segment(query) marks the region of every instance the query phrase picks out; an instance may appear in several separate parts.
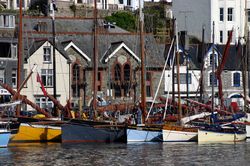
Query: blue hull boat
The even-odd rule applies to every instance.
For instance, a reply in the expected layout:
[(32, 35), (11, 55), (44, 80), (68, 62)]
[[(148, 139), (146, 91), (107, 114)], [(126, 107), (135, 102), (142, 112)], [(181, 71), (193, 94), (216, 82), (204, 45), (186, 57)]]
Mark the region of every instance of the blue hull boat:
[(129, 128), (128, 126), (127, 131), (127, 142), (162, 142), (163, 138), (162, 137), (162, 130), (160, 129), (151, 129), (144, 127)]
[(10, 139), (11, 133), (10, 131), (6, 130), (0, 130), (0, 148), (2, 148), (7, 147)]

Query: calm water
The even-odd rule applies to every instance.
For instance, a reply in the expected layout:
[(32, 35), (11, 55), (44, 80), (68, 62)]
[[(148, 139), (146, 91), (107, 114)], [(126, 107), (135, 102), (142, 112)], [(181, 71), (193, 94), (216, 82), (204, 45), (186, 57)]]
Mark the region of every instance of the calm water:
[(12, 145), (8, 148), (4, 148), (0, 149), (0, 165), (6, 166), (10, 165), (27, 166), (38, 166), (42, 165), (49, 166), (55, 165), (59, 166), (89, 165), (101, 166), (106, 165), (112, 165), (116, 166), (123, 165), (144, 165), (142, 166), (151, 165), (164, 165), (168, 166), (175, 165), (218, 165), (237, 165), (241, 166), (250, 165), (250, 141), (234, 144), (207, 144), (199, 145), (196, 143), (153, 143), (131, 144), (69, 144), (26, 144)]

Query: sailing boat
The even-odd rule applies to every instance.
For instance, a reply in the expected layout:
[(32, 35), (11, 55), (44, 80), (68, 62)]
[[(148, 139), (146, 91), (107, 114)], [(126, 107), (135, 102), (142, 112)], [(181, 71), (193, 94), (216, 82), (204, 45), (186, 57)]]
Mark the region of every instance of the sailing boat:
[[(246, 132), (242, 129), (234, 124), (231, 121), (225, 124), (220, 125), (219, 123), (216, 123), (216, 116), (214, 113), (214, 83), (215, 79), (217, 81), (214, 76), (215, 71), (214, 52), (214, 47), (213, 49), (212, 68), (213, 76), (212, 81), (213, 79), (212, 88), (212, 111), (211, 120), (212, 124), (208, 124), (198, 130), (198, 141), (199, 143), (210, 142), (235, 142), (242, 141), (246, 139)], [(220, 65), (217, 70), (217, 75), (219, 83), (219, 94), (221, 102), (221, 108), (224, 109), (223, 96), (221, 95), (222, 93), (222, 84), (220, 76), (222, 69), (228, 54), (228, 48), (230, 47), (230, 43), (232, 38), (233, 29), (230, 33), (222, 59), (222, 61)], [(214, 21), (213, 23), (213, 45), (214, 43)], [(233, 120), (237, 120), (237, 116), (236, 118), (233, 118)]]
[[(6, 109), (7, 115), (7, 120), (5, 119), (1, 119), (0, 124), (0, 148), (5, 147), (7, 147), (10, 140), (12, 134), (12, 130), (14, 130), (13, 134), (14, 132), (15, 134), (15, 129), (17, 128), (12, 129), (11, 124), (12, 126), (12, 121), (10, 120), (9, 113), (11, 112), (8, 112), (13, 110), (9, 109), (7, 110), (7, 108), (11, 108), (14, 109), (16, 105), (18, 105), (22, 102), (18, 101), (13, 102), (0, 104), (0, 108), (4, 108), (3, 110), (5, 111)], [(14, 121), (13, 124), (14, 125), (15, 125)]]
[[(133, 126), (131, 125), (127, 127), (127, 142), (150, 142), (154, 141), (161, 142), (162, 140), (162, 130), (160, 126), (151, 125), (143, 124), (138, 124), (137, 126)], [(142, 110), (138, 107), (138, 117), (139, 119), (141, 115), (142, 117), (143, 123), (145, 120), (146, 104), (145, 75), (145, 64), (144, 45), (144, 40), (143, 29), (144, 23), (143, 25), (142, 6), (142, 1), (139, 1), (139, 5), (140, 23), (140, 34), (141, 62), (141, 106)]]
[[(126, 130), (124, 125), (114, 124), (112, 123), (114, 122), (104, 122), (96, 121), (95, 119), (91, 120), (82, 120), (72, 119), (66, 123), (62, 125), (62, 141), (63, 143), (76, 142), (107, 142), (105, 143), (114, 142), (125, 142), (126, 140)], [(93, 103), (92, 101), (93, 106), (92, 110), (95, 117), (95, 113), (97, 106), (97, 101), (94, 99), (97, 99), (97, 86), (96, 82), (97, 80), (98, 64), (97, 41), (97, 4), (96, 0), (94, 2), (94, 17), (93, 40), (93, 46), (94, 44), (93, 52), (94, 54), (93, 61)]]
[(3, 122), (0, 122), (0, 148), (7, 147), (10, 139), (11, 133), (10, 129), (9, 129), (7, 124)]
[[(180, 76), (179, 63), (179, 51), (178, 44), (177, 26), (177, 22), (176, 25), (176, 43), (177, 55), (176, 53), (177, 59), (177, 72), (178, 90), (178, 106), (179, 120), (178, 124), (173, 124), (167, 123), (164, 125), (163, 126), (162, 132), (163, 136), (163, 141), (166, 142), (183, 142), (196, 141), (197, 139), (197, 133), (198, 129), (195, 127), (185, 127), (184, 124), (181, 124), (181, 119), (182, 115), (181, 110), (180, 89), (180, 82), (179, 74)], [(173, 68), (173, 64), (174, 64), (173, 62), (171, 68)], [(173, 61), (174, 63), (174, 59), (173, 57)], [(164, 108), (167, 109), (167, 108), (168, 107)], [(165, 117), (165, 114), (164, 115)]]
[[(61, 128), (58, 122), (54, 121), (50, 119), (29, 118), (19, 117), (19, 112), (17, 115), (20, 125), (18, 133), (12, 136), (11, 141), (12, 142), (39, 142), (56, 141), (56, 142), (60, 141), (61, 132)], [(36, 67), (33, 67), (30, 74), (18, 88), (17, 92), (14, 91), (10, 89), (9, 92), (10, 90), (13, 96), (13, 100), (16, 97), (20, 97), (21, 95), (19, 94), (21, 90), (30, 77), (33, 72), (35, 71)], [(20, 12), (19, 21), (20, 19), (19, 25), (20, 29), (19, 34), (21, 36), (19, 42), (19, 53), (18, 60), (20, 61), (21, 57), (22, 41), (22, 17), (21, 10), (22, 12), (22, 8), (20, 5)], [(38, 106), (33, 103), (29, 102), (34, 107), (37, 109)], [(21, 65), (18, 66), (19, 78), (20, 76), (20, 69)], [(54, 19), (54, 10), (53, 8), (49, 8), (52, 9), (53, 19)], [(44, 110), (45, 116), (50, 117), (50, 116)], [(55, 42), (54, 41), (53, 48), (55, 48)], [(53, 58), (53, 64), (55, 64), (55, 60)], [(54, 6), (51, 2), (50, 6)], [(25, 99), (27, 105), (27, 103), (28, 99)], [(54, 49), (53, 53), (55, 53), (55, 49)], [(51, 21), (54, 23), (54, 20)], [(19, 79), (18, 83), (21, 80)], [(40, 80), (40, 75), (39, 78)], [(54, 86), (56, 85), (55, 83)]]

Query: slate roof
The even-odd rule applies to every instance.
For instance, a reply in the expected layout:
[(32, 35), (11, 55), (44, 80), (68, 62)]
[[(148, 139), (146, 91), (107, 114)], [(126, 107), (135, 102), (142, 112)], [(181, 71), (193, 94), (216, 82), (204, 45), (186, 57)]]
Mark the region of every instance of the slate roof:
[[(67, 42), (72, 41), (76, 45), (93, 61), (93, 39), (92, 30), (93, 20), (89, 19), (84, 20), (76, 19), (70, 19), (66, 20), (58, 19), (55, 23), (57, 38), (58, 42), (59, 40), (64, 46)], [(98, 34), (97, 39), (97, 48), (98, 52), (99, 62), (101, 58), (109, 48), (111, 43), (120, 42), (124, 42), (140, 59), (140, 43), (139, 36), (128, 32), (116, 26), (116, 28), (102, 29), (101, 33)], [(152, 34), (147, 34), (144, 39), (145, 47), (146, 67), (163, 67), (165, 61), (163, 56), (164, 50), (164, 45), (157, 44)], [(25, 43), (24, 39), (24, 48), (26, 48), (33, 39), (40, 38), (50, 39), (52, 35), (50, 32), (51, 26), (51, 19), (26, 18), (23, 19), (24, 25), (24, 31), (33, 32), (37, 31), (33, 29), (38, 23), (40, 21), (46, 22), (48, 31), (44, 33), (32, 33), (28, 35), (34, 38)], [(99, 63), (99, 66), (106, 66), (102, 63)], [(99, 21), (99, 25), (103, 25), (101, 21)], [(120, 34), (114, 34), (113, 32), (116, 32)], [(101, 29), (101, 26), (98, 27)], [(64, 33), (67, 32), (67, 34)]]
[[(223, 70), (241, 70), (241, 58), (239, 54), (238, 56), (237, 50), (238, 52), (238, 48), (234, 45), (230, 45), (228, 58), (227, 59)], [(216, 45), (215, 47), (215, 51), (217, 51), (220, 55), (222, 58), (224, 51), (224, 50), (226, 46), (227, 45)], [(211, 50), (212, 44), (208, 44), (208, 47), (211, 52)]]
[[(52, 42), (53, 44), (52, 40), (48, 39), (42, 39), (40, 40), (35, 40), (32, 44), (30, 48), (26, 51), (26, 55), (27, 55), (26, 57), (27, 59), (34, 54), (34, 52), (38, 49), (47, 41), (52, 45), (53, 45)], [(65, 59), (67, 59), (70, 63), (70, 59), (66, 51), (65, 51), (63, 46), (57, 41), (56, 42), (56, 47), (55, 45), (56, 50), (60, 52), (61, 55), (65, 57)]]

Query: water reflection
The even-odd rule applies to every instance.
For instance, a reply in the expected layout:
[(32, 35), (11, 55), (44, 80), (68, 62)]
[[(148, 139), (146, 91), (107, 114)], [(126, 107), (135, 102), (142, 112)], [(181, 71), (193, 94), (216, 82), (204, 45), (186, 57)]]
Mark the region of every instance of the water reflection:
[(122, 165), (165, 165), (232, 165), (247, 165), (250, 161), (250, 142), (241, 142), (243, 143), (229, 144), (202, 144), (202, 145), (195, 143), (141, 143), (119, 144), (24, 144), (12, 145), (8, 148), (0, 149), (0, 165), (41, 165), (49, 166), (54, 165), (62, 166), (73, 165), (93, 165), (98, 166), (109, 165), (113, 166)]

